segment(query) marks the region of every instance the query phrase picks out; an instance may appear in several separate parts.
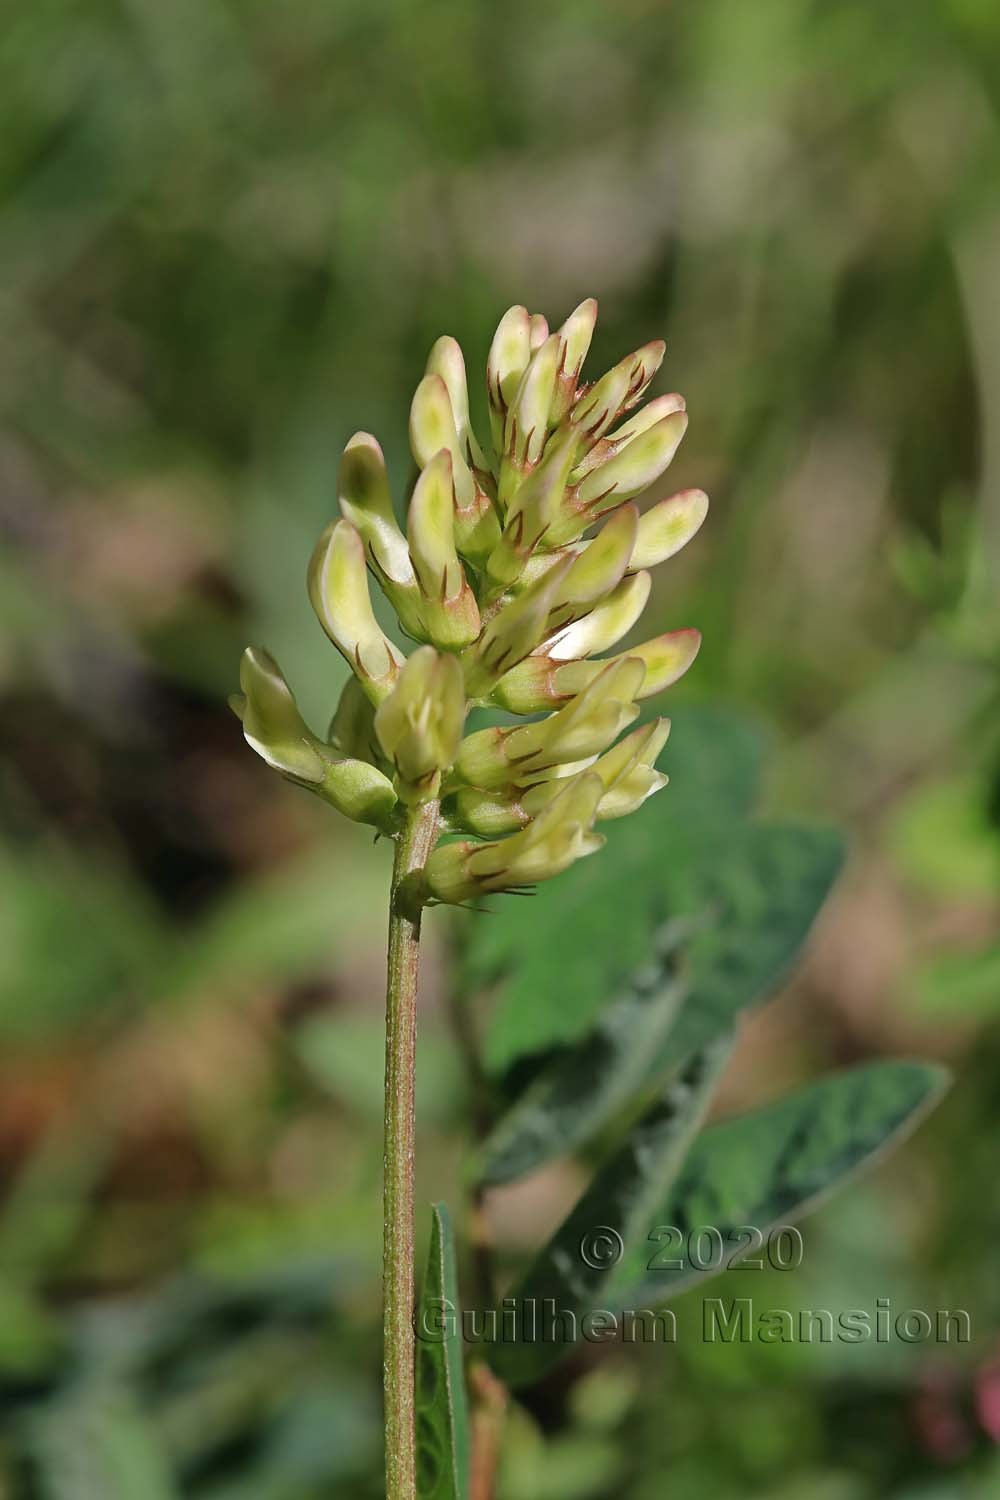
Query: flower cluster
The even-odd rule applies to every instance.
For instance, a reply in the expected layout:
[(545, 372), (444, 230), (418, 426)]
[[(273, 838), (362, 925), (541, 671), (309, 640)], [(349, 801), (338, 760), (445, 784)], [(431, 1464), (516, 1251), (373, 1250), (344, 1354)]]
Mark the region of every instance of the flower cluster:
[[(550, 877), (603, 843), (593, 824), (632, 812), (667, 780), (654, 768), (670, 722), (655, 719), (617, 738), (639, 715), (638, 703), (672, 684), (690, 666), (701, 640), (696, 630), (675, 631), (600, 660), (637, 623), (650, 591), (650, 568), (679, 550), (704, 520), (708, 500), (700, 490), (684, 490), (640, 513), (634, 502), (668, 467), (687, 426), (684, 400), (672, 393), (638, 405), (664, 357), (662, 341), (644, 345), (590, 385), (580, 379), (598, 309), (588, 299), (556, 330), (518, 305), (503, 315), (486, 366), (491, 443), (482, 447), (470, 425), (464, 358), (456, 341), (444, 336), (434, 345), (410, 410), (410, 441), (419, 472), (402, 529), (396, 518), (382, 451), (373, 436), (359, 432), (345, 448), (339, 476), (339, 513), (318, 542), (307, 573), (310, 599), (323, 628), (353, 669), (325, 740), (310, 732), (275, 661), (263, 650), (246, 651), (234, 705), (249, 745), (288, 778), (315, 791), (345, 814), (393, 835), (416, 805), (439, 802), (442, 831), (472, 836), (440, 845), (429, 857), (423, 875), (425, 897), (458, 904), (485, 892), (515, 889)], [(372, 609), (369, 572), (396, 611), (402, 634), (419, 643), (408, 657), (384, 633)], [(486, 708), (529, 719), (464, 732), (469, 710)]]

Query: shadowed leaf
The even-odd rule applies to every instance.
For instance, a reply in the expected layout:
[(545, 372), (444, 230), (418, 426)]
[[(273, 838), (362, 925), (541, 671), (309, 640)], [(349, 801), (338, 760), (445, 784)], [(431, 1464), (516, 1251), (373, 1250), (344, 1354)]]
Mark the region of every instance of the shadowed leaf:
[(510, 1182), (583, 1143), (623, 1106), (647, 1075), (650, 1056), (658, 1053), (682, 1003), (688, 984), (678, 969), (682, 929), (675, 924), (663, 928), (648, 961), (615, 1001), (605, 1009), (593, 1031), (574, 1049), (562, 1052), (534, 1078), (483, 1143), (474, 1175), (487, 1186)]
[(758, 1112), (733, 1118), (711, 1128), (697, 1141), (674, 1187), (664, 1196), (650, 1224), (675, 1226), (683, 1243), (676, 1257), (681, 1265), (648, 1270), (657, 1253), (649, 1243), (632, 1246), (614, 1276), (614, 1292), (630, 1306), (663, 1302), (696, 1280), (703, 1280), (721, 1267), (701, 1272), (690, 1265), (683, 1252), (690, 1231), (704, 1225), (715, 1226), (736, 1245), (738, 1230), (751, 1225), (761, 1232), (810, 1210), (818, 1200), (908, 1131), (942, 1094), (948, 1076), (940, 1067), (908, 1062), (879, 1062), (831, 1076)]
[(516, 1308), (527, 1310), (518, 1341), (498, 1342), (490, 1348), (490, 1362), (501, 1378), (516, 1386), (536, 1379), (571, 1348), (575, 1334), (562, 1323), (553, 1331), (532, 1324), (536, 1313), (540, 1326), (550, 1306), (563, 1319), (584, 1319), (607, 1284), (623, 1249), (645, 1240), (651, 1211), (665, 1194), (703, 1120), (716, 1081), (731, 1051), (732, 1039), (725, 1036), (697, 1055), (640, 1120), (623, 1146), (604, 1164), (592, 1183), (511, 1294)]
[[(655, 1079), (727, 1027), (741, 1009), (768, 998), (793, 963), (842, 863), (842, 844), (837, 834), (821, 829), (749, 825), (726, 842), (724, 854), (697, 867), (686, 877), (671, 871), (664, 880), (678, 909), (695, 914), (690, 920), (681, 917), (649, 935), (646, 959), (601, 1015), (594, 1029), (574, 1049), (563, 1051), (539, 1072), (497, 1125), (482, 1148), (479, 1169), (482, 1182), (506, 1183), (579, 1146), (610, 1121), (635, 1089)], [(677, 948), (686, 935), (683, 955)]]
[(529, 903), (498, 899), (489, 919), (472, 918), (463, 976), (468, 991), (500, 981), (500, 990), (484, 1045), (488, 1069), (499, 1073), (519, 1057), (575, 1042), (592, 1028), (603, 1006), (648, 959), (652, 933), (670, 914), (668, 876), (720, 840), (749, 814), (758, 778), (761, 750), (757, 735), (740, 720), (718, 711), (686, 709), (676, 714), (663, 762), (672, 784), (643, 807), (641, 816), (606, 825), (608, 843), (598, 859), (584, 861), (540, 889)]
[(689, 873), (690, 889), (678, 897), (681, 910), (698, 912), (704, 919), (692, 935), (690, 955), (690, 995), (659, 1052), (651, 1062), (650, 1075), (675, 1064), (730, 1025), (737, 1012), (767, 999), (785, 979), (842, 867), (844, 852), (842, 837), (832, 829), (776, 825), (748, 825), (727, 842), (721, 860), (695, 868)]

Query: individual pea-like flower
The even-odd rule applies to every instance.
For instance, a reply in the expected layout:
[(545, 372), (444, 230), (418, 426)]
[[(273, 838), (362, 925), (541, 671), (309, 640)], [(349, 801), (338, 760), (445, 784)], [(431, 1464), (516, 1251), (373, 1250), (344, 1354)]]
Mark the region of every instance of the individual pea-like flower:
[[(639, 405), (664, 356), (661, 341), (644, 345), (590, 385), (581, 378), (598, 310), (589, 298), (553, 333), (542, 316), (514, 306), (500, 321), (486, 362), (490, 441), (483, 447), (471, 427), (465, 367), (460, 345), (447, 336), (436, 341), (410, 408), (410, 444), (418, 470), (403, 527), (397, 519), (382, 450), (370, 434), (356, 433), (344, 449), (338, 485), (339, 513), (318, 542), (308, 572), (309, 596), (321, 624), (352, 670), (325, 740), (309, 731), (275, 662), (261, 650), (244, 653), (241, 694), (232, 700), (250, 746), (290, 779), (316, 792), (347, 815), (394, 836), (420, 808), (430, 807), (440, 834), (463, 835), (434, 849), (417, 877), (420, 899), (456, 903), (546, 880), (602, 845), (594, 823), (630, 814), (667, 782), (654, 764), (670, 729), (666, 718), (632, 727), (642, 701), (664, 690), (688, 669), (701, 643), (697, 630), (675, 630), (614, 654), (613, 648), (638, 622), (650, 592), (650, 569), (676, 553), (700, 527), (709, 504), (702, 490), (684, 490), (640, 512), (635, 502), (667, 469), (688, 425), (685, 402), (673, 393)], [(417, 644), (407, 657), (378, 624), (369, 589), (372, 577), (397, 615), (401, 636)], [(493, 710), (488, 727), (468, 726), (470, 711)]]
[(455, 762), (460, 748), (466, 705), (462, 670), (457, 658), (427, 645), (419, 647), (406, 661), (390, 694), (381, 702), (374, 716), (375, 735), (380, 748), (395, 770), (396, 787), (403, 802), (417, 804), (438, 798), (442, 776)]
[(242, 693), (232, 695), (230, 705), (241, 720), (247, 742), (271, 765), (287, 778), (316, 792), (348, 817), (390, 830), (390, 816), (398, 800), (391, 781), (369, 759), (340, 756), (335, 745), (320, 740), (305, 726), (293, 696), (276, 662), (267, 652), (248, 647), (244, 654), (240, 673)]

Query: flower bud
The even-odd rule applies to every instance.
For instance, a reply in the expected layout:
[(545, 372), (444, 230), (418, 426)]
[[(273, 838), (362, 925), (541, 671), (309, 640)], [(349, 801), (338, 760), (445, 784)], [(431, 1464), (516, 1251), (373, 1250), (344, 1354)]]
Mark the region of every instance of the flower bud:
[(598, 442), (615, 422), (627, 398), (630, 381), (630, 367), (624, 362), (614, 367), (580, 395), (571, 411), (570, 420), (577, 434), (581, 446), (585, 449)]
[(335, 760), (329, 764), (321, 787), (317, 788), (318, 794), (343, 815), (355, 821), (366, 823), (390, 834), (395, 831), (394, 815), (397, 805), (397, 796), (389, 779), (378, 769), (365, 761), (354, 759)]
[(480, 470), (486, 470), (486, 460), (470, 424), (467, 377), (463, 353), (457, 341), (449, 336), (442, 336), (433, 345), (427, 362), (426, 374), (440, 376), (447, 388), (460, 450), (473, 467)]
[(535, 313), (530, 316), (530, 349), (533, 354), (546, 342), (550, 332), (547, 318), (543, 314)]
[(454, 545), (455, 512), (451, 453), (443, 447), (419, 476), (409, 507), (408, 518), (409, 548), (422, 597), (421, 610), (425, 633), (436, 647), (458, 651), (478, 638), (480, 628), (479, 609)]
[(469, 412), (467, 383), (464, 359), (461, 348), (455, 339), (448, 336), (442, 336), (432, 346), (426, 366), (426, 375), (439, 375), (445, 386), (449, 397), (453, 421), (461, 447), (466, 445), (469, 427)]
[[(658, 720), (634, 730), (604, 755), (591, 762), (589, 769), (600, 777), (605, 790), (597, 806), (596, 817), (598, 821), (620, 818), (636, 810), (650, 796), (667, 784), (669, 778), (653, 769), (653, 764), (669, 733), (669, 720)], [(510, 788), (505, 803), (495, 794), (496, 803), (492, 821), (497, 825), (494, 832), (504, 831), (499, 827), (501, 810), (507, 810), (508, 826), (519, 826), (508, 821), (515, 809), (521, 820), (537, 816), (560, 791), (562, 783), (558, 780), (539, 781), (527, 789)]]
[(512, 583), (520, 577), (526, 564), (560, 513), (576, 446), (572, 432), (556, 436), (542, 460), (517, 489), (510, 506), (502, 536), (488, 559), (487, 568), (491, 578), (503, 583)]
[[(688, 669), (697, 655), (701, 642), (701, 633), (693, 629), (684, 629), (665, 634), (633, 647), (610, 661), (621, 661), (628, 658), (637, 658), (645, 664), (646, 672), (641, 689), (636, 696), (641, 701), (662, 691), (680, 678)], [(605, 661), (570, 661), (555, 669), (554, 681), (557, 692), (579, 693), (609, 664)]]
[(559, 693), (555, 683), (556, 671), (563, 665), (544, 655), (529, 655), (525, 660), (503, 674), (489, 692), (489, 703), (510, 713), (526, 715), (549, 711), (566, 700), (566, 695)]
[(606, 841), (593, 831), (593, 823), (603, 787), (599, 778), (588, 772), (572, 779), (536, 818), (517, 834), (481, 849), (471, 856), (469, 862), (472, 875), (486, 890), (506, 890), (531, 885), (559, 874), (578, 859), (596, 851)]
[(650, 568), (666, 560), (684, 547), (701, 526), (707, 513), (709, 503), (707, 495), (699, 489), (688, 489), (680, 492), (657, 503), (640, 518), (635, 546), (630, 563), (631, 568)]
[(429, 895), (440, 901), (458, 905), (486, 894), (528, 886), (559, 874), (578, 859), (598, 850), (605, 841), (592, 828), (598, 802), (604, 789), (599, 777), (587, 773), (572, 779), (534, 820), (513, 836), (488, 844), (458, 843), (441, 847), (430, 856), (423, 875)]
[(376, 439), (369, 434), (361, 432), (350, 438), (342, 456), (338, 485), (338, 497), (341, 513), (356, 529), (362, 538), (368, 559), (383, 590), (394, 606), (404, 628), (411, 634), (422, 635), (419, 594), (406, 540), (395, 518), (383, 453)]
[(486, 894), (486, 886), (477, 881), (470, 868), (470, 861), (474, 853), (490, 846), (473, 841), (460, 841), (439, 846), (431, 853), (422, 872), (421, 898), (423, 902), (434, 902), (461, 906)]
[(496, 726), (491, 726), (471, 733), (462, 739), (454, 763), (454, 779), (482, 789), (500, 788), (514, 779), (514, 771), (505, 749), (505, 743), (512, 730)]
[(598, 805), (597, 816), (601, 821), (628, 815), (668, 782), (667, 776), (654, 770), (655, 762), (669, 735), (670, 720), (662, 718), (638, 727), (593, 764), (592, 771), (600, 777), (605, 790)]
[(489, 353), (487, 365), (487, 387), (490, 410), (490, 421), (494, 446), (498, 454), (503, 451), (503, 439), (507, 413), (530, 358), (531, 350), (530, 339), (531, 317), (523, 306), (514, 306), (505, 313), (496, 329)]
[(463, 738), (455, 762), (455, 775), (470, 785), (490, 789), (515, 781), (524, 784), (556, 765), (579, 761), (603, 751), (638, 714), (634, 704), (646, 671), (640, 660), (626, 659), (603, 665), (586, 687), (560, 710), (537, 722), (516, 728), (487, 728)]
[(577, 490), (577, 503), (592, 516), (598, 515), (613, 505), (617, 505), (642, 493), (659, 478), (671, 462), (688, 425), (687, 412), (681, 411), (668, 414), (652, 427), (631, 439), (615, 456), (585, 475)]
[(448, 387), (440, 374), (430, 373), (420, 382), (411, 404), (410, 436), (413, 455), (421, 469), (425, 468), (443, 447), (451, 454), (454, 492), (456, 545), (463, 554), (476, 561), (484, 560), (495, 546), (500, 534), (499, 522), (489, 497), (479, 487), (462, 451)]
[(242, 722), (247, 743), (270, 765), (292, 779), (305, 783), (319, 784), (323, 778), (325, 766), (316, 740), (303, 721), (292, 693), (274, 658), (263, 649), (250, 647), (244, 651), (240, 666), (240, 683), (242, 694), (232, 696), (231, 705)]
[(442, 448), (446, 448), (454, 459), (460, 456), (459, 442), (454, 414), (448, 388), (440, 374), (432, 373), (425, 376), (418, 385), (411, 403), (409, 433), (413, 456), (420, 469), (424, 468)]
[[(669, 778), (652, 768), (669, 735), (669, 719), (658, 719), (638, 727), (597, 759), (576, 766), (570, 775), (587, 768), (600, 777), (604, 789), (595, 814), (599, 821), (622, 817), (635, 810), (650, 796), (667, 784)], [(563, 790), (566, 767), (561, 764), (549, 778), (525, 786), (512, 784), (488, 790), (475, 787), (462, 787), (452, 799), (448, 819), (451, 828), (489, 838), (495, 838), (523, 827), (540, 813)]]
[(568, 661), (601, 652), (616, 644), (635, 624), (644, 610), (651, 589), (651, 574), (644, 571), (629, 575), (600, 603), (585, 616), (563, 629), (545, 644), (544, 653), (553, 660)]
[(530, 653), (544, 637), (550, 613), (565, 575), (574, 560), (568, 555), (517, 597), (505, 603), (486, 622), (478, 640), (464, 656), (466, 686), (471, 698), (483, 697), (507, 670)]
[[(542, 654), (529, 657), (503, 675), (490, 692), (490, 703), (509, 712), (526, 715), (551, 710), (585, 688), (609, 662), (583, 660), (563, 662)], [(646, 674), (637, 698), (641, 701), (663, 690), (681, 677), (695, 659), (701, 642), (700, 632), (692, 629), (681, 629), (629, 648), (621, 657), (611, 659), (638, 658), (646, 664)]]
[(342, 513), (361, 535), (370, 556), (382, 574), (391, 581), (410, 586), (414, 581), (407, 545), (394, 513), (383, 453), (376, 439), (368, 433), (358, 432), (348, 441), (342, 457), (338, 486), (338, 497)]
[(630, 354), (580, 396), (571, 412), (571, 420), (578, 431), (583, 445), (588, 448), (601, 439), (623, 412), (629, 409), (639, 400), (662, 362), (666, 346), (657, 339)]
[(617, 782), (615, 786), (602, 797), (598, 807), (597, 818), (601, 821), (608, 821), (627, 816), (639, 809), (647, 799), (669, 783), (669, 776), (645, 765), (638, 765)]
[(635, 506), (625, 505), (614, 513), (595, 538), (573, 553), (573, 565), (568, 571), (556, 605), (549, 622), (551, 627), (560, 628), (578, 618), (599, 601), (610, 595), (622, 579), (633, 555), (639, 531), (639, 515)]
[(456, 491), (455, 520), (455, 535), (456, 545), (461, 554), (479, 567), (483, 566), (495, 547), (500, 537), (500, 523), (493, 503), (489, 495), (476, 482), (467, 503), (463, 502)]
[(590, 298), (582, 302), (566, 320), (558, 331), (562, 346), (561, 357), (557, 374), (552, 410), (552, 420), (555, 425), (566, 416), (575, 401), (583, 364), (590, 347), (598, 311), (598, 305), (596, 299)]
[(506, 509), (525, 473), (539, 461), (552, 423), (551, 417), (556, 377), (561, 354), (559, 335), (551, 335), (532, 356), (509, 409), (504, 430), (504, 455), (501, 463), (498, 494), (501, 509)]
[(515, 596), (529, 586), (535, 583), (555, 566), (566, 558), (575, 559), (585, 547), (586, 543), (578, 541), (559, 548), (536, 551), (527, 561), (521, 575), (511, 587), (511, 592)]
[(466, 706), (461, 669), (455, 657), (437, 652), (431, 645), (418, 648), (404, 663), (393, 691), (381, 703), (375, 715), (375, 731), (386, 758), (395, 767), (397, 789), (402, 800), (412, 804), (430, 800), (438, 795), (441, 773), (453, 764), (458, 751)]
[(640, 400), (662, 364), (665, 353), (666, 346), (663, 340), (653, 340), (642, 346), (630, 357), (630, 386), (625, 405), (625, 410), (630, 410)]
[(584, 689), (562, 708), (545, 719), (511, 730), (505, 744), (506, 755), (522, 781), (541, 770), (567, 762), (575, 762), (603, 751), (638, 714), (635, 703), (643, 684), (646, 667), (639, 658), (624, 657), (608, 663), (597, 663), (598, 671)]
[(669, 414), (686, 410), (684, 397), (677, 393), (671, 393), (659, 397), (637, 409), (633, 416), (596, 443), (580, 460), (572, 472), (571, 482), (576, 485), (590, 472), (618, 453), (635, 437), (646, 431)]
[(232, 706), (242, 721), (246, 741), (269, 764), (287, 778), (315, 792), (348, 817), (387, 830), (391, 827), (390, 817), (397, 800), (390, 781), (373, 766), (356, 759), (340, 759), (311, 732), (302, 719), (293, 696), (275, 660), (265, 651), (247, 648), (241, 662), (241, 695), (233, 695)]
[[(686, 411), (686, 400), (678, 392), (663, 394), (640, 407), (603, 440), (614, 452), (618, 452), (636, 437), (646, 432), (668, 415)], [(600, 443), (590, 456), (602, 448)]]
[(471, 833), (484, 838), (494, 838), (516, 831), (530, 821), (530, 816), (521, 803), (519, 789), (510, 787), (487, 790), (476, 787), (463, 787), (453, 796), (448, 823), (456, 831)]
[(368, 586), (364, 546), (359, 532), (348, 521), (340, 520), (329, 525), (321, 536), (311, 560), (308, 575), (308, 590), (311, 603), (326, 633), (349, 662), (371, 701), (377, 704), (391, 689), (402, 660), (402, 655), (383, 633), (374, 616)]

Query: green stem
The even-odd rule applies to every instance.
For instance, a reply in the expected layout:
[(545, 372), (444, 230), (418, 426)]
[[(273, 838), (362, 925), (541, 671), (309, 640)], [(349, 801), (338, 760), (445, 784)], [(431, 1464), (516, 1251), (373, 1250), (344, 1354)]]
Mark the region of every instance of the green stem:
[(435, 801), (411, 810), (397, 839), (391, 888), (387, 976), (384, 1122), (383, 1257), (386, 1500), (416, 1500), (416, 1475), (414, 1404), (414, 1086), (420, 907), (408, 898), (406, 877), (424, 865), (437, 836), (438, 805)]

